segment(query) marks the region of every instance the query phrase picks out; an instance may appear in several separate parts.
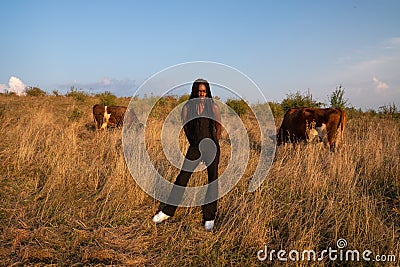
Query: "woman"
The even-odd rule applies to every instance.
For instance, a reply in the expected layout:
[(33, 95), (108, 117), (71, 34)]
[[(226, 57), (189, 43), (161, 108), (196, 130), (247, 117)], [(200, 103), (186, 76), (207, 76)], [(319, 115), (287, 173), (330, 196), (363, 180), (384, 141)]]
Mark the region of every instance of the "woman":
[[(218, 168), (220, 153), (219, 140), (221, 133), (221, 119), (219, 107), (213, 101), (209, 84), (205, 79), (197, 79), (193, 84), (189, 100), (184, 106), (182, 110), (182, 119), (184, 126), (184, 131), (190, 145), (187, 151), (182, 168), (174, 184), (182, 187), (174, 187), (169, 196), (168, 203), (179, 203), (183, 196), (184, 190), (191, 176), (198, 164), (202, 161), (206, 164), (208, 176), (208, 184), (218, 179)], [(208, 186), (206, 199), (214, 199), (216, 200), (202, 206), (204, 225), (206, 230), (209, 231), (213, 229), (217, 206), (218, 186), (216, 182)], [(153, 217), (153, 222), (159, 223), (174, 215), (177, 206), (168, 204)], [(216, 152), (208, 150), (200, 152), (199, 143), (206, 138), (211, 139), (214, 143), (216, 148)]]

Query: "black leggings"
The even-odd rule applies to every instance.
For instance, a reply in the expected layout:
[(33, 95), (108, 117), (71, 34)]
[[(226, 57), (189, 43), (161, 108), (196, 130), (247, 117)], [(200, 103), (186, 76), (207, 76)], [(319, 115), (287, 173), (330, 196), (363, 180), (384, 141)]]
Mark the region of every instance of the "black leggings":
[[(182, 169), (176, 179), (174, 184), (179, 186), (186, 187), (189, 180), (193, 172), (202, 159), (207, 165), (208, 180), (208, 184), (218, 179), (218, 168), (220, 153), (220, 149), (217, 143), (217, 149), (216, 154), (214, 159), (208, 159), (208, 155), (201, 157), (198, 145), (190, 145), (186, 154), (185, 158), (194, 162), (185, 161)], [(204, 221), (214, 220), (217, 209), (217, 200), (209, 203), (202, 206), (203, 216)], [(171, 192), (168, 201), (170, 203), (180, 203), (181, 200), (184, 193), (184, 188), (174, 187)], [(218, 193), (218, 186), (217, 181), (210, 186), (209, 184), (206, 195), (206, 199), (212, 198), (217, 199)], [(177, 206), (167, 204), (162, 210), (166, 215), (173, 216), (176, 210)]]

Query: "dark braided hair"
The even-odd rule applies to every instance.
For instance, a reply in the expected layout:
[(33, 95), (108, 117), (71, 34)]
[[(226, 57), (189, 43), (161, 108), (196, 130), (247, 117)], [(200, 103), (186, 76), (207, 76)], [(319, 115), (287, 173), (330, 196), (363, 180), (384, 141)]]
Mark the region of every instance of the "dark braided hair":
[[(204, 105), (204, 109), (202, 115), (211, 118), (216, 118), (213, 109), (213, 105), (214, 101), (211, 93), (210, 86), (207, 80), (199, 78), (195, 80), (192, 86), (191, 93), (189, 98), (189, 102), (184, 105), (187, 106), (187, 119), (184, 123), (185, 131), (186, 135), (189, 140), (189, 142), (193, 141), (197, 141), (195, 130), (198, 129), (199, 122), (197, 110), (197, 106), (200, 102), (195, 98), (198, 98), (198, 91), (201, 84), (203, 84), (206, 88), (206, 97)], [(213, 119), (209, 119), (210, 121), (209, 125), (211, 134), (215, 137), (215, 122)], [(198, 119), (191, 119), (196, 117)]]
[(192, 86), (191, 94), (189, 99), (197, 98), (198, 96), (198, 91), (199, 87), (201, 84), (205, 85), (206, 89), (206, 97), (212, 99), (212, 96), (209, 83), (204, 79), (200, 79), (202, 78), (195, 80)]

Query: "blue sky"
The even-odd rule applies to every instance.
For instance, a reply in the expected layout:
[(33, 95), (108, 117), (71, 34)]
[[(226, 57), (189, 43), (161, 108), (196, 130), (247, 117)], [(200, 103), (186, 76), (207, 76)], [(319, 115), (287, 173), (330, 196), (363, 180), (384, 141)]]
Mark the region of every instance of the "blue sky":
[(393, 103), (400, 105), (400, 1), (195, 1), (14, 1), (1, 1), (0, 48), (0, 90), (16, 88), (21, 85), (37, 86), (49, 92), (53, 90), (65, 92), (73, 85), (77, 88), (96, 93), (107, 90), (119, 95), (131, 96), (139, 85), (152, 75), (172, 65), (192, 61), (212, 61), (232, 66), (250, 77), (260, 88), (268, 100), (280, 101), (289, 93), (310, 91), (319, 101), (327, 102), (329, 94), (341, 84), (345, 89), (345, 95), (353, 106), (367, 109)]

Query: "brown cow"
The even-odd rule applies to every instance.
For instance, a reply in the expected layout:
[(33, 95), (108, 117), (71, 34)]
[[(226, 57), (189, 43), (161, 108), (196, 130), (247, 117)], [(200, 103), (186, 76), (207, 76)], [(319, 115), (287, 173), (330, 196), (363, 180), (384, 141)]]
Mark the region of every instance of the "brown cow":
[(329, 145), (331, 151), (335, 151), (337, 140), (337, 133), (340, 132), (340, 137), (343, 138), (343, 133), (345, 129), (346, 119), (347, 118), (346, 113), (343, 109), (337, 108), (292, 108), (286, 112), (282, 123), (277, 135), (277, 144), (280, 145), (283, 143), (296, 143), (302, 140), (311, 141), (316, 137), (321, 137), (322, 132), (326, 132)]
[(139, 122), (134, 111), (124, 106), (104, 106), (96, 103), (93, 107), (93, 115), (96, 129), (104, 129), (108, 127), (118, 128), (123, 126), (125, 113), (127, 117), (126, 121), (129, 125), (126, 126), (130, 127), (134, 123)]

